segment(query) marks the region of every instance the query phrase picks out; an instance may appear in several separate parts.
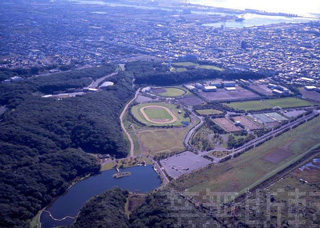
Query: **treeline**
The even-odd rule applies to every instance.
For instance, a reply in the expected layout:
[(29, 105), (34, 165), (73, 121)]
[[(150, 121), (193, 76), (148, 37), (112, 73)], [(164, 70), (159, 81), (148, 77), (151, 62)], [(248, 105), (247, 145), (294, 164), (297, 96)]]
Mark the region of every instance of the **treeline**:
[(128, 191), (116, 188), (106, 192), (99, 196), (93, 198), (85, 204), (85, 205), (81, 210), (76, 222), (69, 227), (72, 228), (95, 227), (106, 227), (129, 228), (129, 222), (125, 214), (125, 206), (129, 193)]
[(181, 72), (173, 72), (165, 71), (162, 67), (160, 71), (156, 70), (149, 72), (141, 72), (141, 74), (138, 70), (135, 74), (136, 79), (135, 82), (141, 85), (148, 85), (167, 86), (171, 85), (182, 84), (197, 81), (215, 79), (217, 78), (225, 80), (246, 79), (260, 79), (265, 77), (264, 75), (252, 72), (239, 72), (227, 71), (220, 72), (222, 71), (200, 69), (192, 70)]
[[(49, 84), (54, 88), (60, 89), (61, 80), (65, 80), (68, 84), (69, 77), (76, 82), (82, 78), (90, 82), (89, 76), (93, 78), (102, 77), (112, 69), (108, 70), (88, 70), (58, 74), (58, 79), (54, 77), (33, 78), (17, 83), (1, 84), (0, 94), (4, 93), (2, 88), (8, 86), (13, 89), (7, 89), (7, 99), (5, 103), (9, 104), (9, 110), (2, 115), (0, 125), (0, 166), (1, 171), (0, 182), (0, 227), (28, 227), (28, 223), (36, 214), (42, 208), (50, 203), (54, 197), (63, 193), (75, 178), (90, 173), (97, 173), (100, 167), (94, 157), (85, 152), (96, 153), (107, 153), (119, 158), (128, 155), (128, 145), (123, 136), (120, 125), (119, 115), (125, 104), (135, 94), (131, 84), (133, 75), (125, 72), (109, 79), (115, 82), (114, 86), (109, 90), (61, 100), (41, 98), (37, 93), (45, 86)], [(85, 76), (80, 74), (84, 72)]]
[(88, 227), (96, 227), (107, 228), (111, 227), (132, 228), (166, 227), (170, 228), (177, 227), (182, 227), (189, 228), (205, 224), (209, 227), (219, 227), (218, 223), (204, 213), (197, 209), (183, 197), (174, 192), (170, 192), (166, 190), (150, 194), (146, 198), (145, 203), (133, 211), (128, 220), (124, 215), (124, 205), (129, 192), (119, 189), (112, 189), (101, 195), (90, 200), (82, 209), (75, 223), (69, 228)]
[(246, 143), (254, 139), (255, 137), (254, 135), (250, 134), (249, 134), (245, 131), (244, 130), (245, 134), (242, 134), (238, 135), (241, 137), (237, 138), (234, 136), (235, 135), (238, 136), (237, 133), (236, 133), (229, 135), (227, 145), (227, 149), (237, 148), (242, 146)]
[(13, 108), (22, 100), (29, 96), (33, 93), (40, 92), (46, 94), (50, 94), (54, 92), (63, 91), (70, 88), (82, 88), (89, 85), (92, 81), (96, 79), (112, 73), (117, 68), (113, 65), (108, 64), (100, 67), (89, 68), (67, 72), (62, 72), (50, 75), (51, 76), (43, 76), (34, 78), (24, 79), (23, 81), (10, 83), (0, 83), (0, 105), (7, 105), (11, 108)]

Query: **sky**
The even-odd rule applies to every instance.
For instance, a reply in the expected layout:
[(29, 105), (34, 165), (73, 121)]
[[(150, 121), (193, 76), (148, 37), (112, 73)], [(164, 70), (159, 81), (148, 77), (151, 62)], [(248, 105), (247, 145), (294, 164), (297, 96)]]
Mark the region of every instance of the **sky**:
[(239, 9), (243, 9), (247, 8), (254, 9), (263, 10), (271, 12), (277, 12), (292, 13), (305, 16), (309, 16), (313, 13), (320, 14), (320, 0), (189, 0), (190, 3), (206, 5), (214, 6), (219, 7)]

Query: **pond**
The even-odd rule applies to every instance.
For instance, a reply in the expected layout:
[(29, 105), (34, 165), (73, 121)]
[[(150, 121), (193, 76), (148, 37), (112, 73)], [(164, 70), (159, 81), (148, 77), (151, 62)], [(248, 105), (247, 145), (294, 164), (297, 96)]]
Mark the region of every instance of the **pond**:
[(92, 176), (79, 182), (72, 187), (63, 195), (59, 197), (50, 205), (49, 205), (41, 215), (40, 220), (43, 228), (46, 228), (58, 226), (64, 226), (72, 224), (75, 218), (78, 214), (80, 210), (87, 200), (94, 196), (99, 195), (108, 190), (114, 187), (119, 187), (134, 192), (138, 192), (147, 193), (157, 188), (161, 185), (161, 181), (151, 165), (145, 166), (137, 166), (119, 170), (122, 171), (131, 172), (131, 176), (116, 179), (111, 176), (117, 172), (114, 170), (110, 170), (102, 172), (98, 175)]

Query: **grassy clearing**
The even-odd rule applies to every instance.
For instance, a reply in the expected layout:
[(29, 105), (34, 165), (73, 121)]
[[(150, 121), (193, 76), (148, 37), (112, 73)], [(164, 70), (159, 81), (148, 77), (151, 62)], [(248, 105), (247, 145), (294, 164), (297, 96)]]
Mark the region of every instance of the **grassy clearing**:
[(219, 110), (211, 109), (204, 109), (202, 110), (196, 110), (196, 112), (200, 115), (206, 115), (204, 116), (209, 115), (222, 114), (223, 112)]
[(184, 89), (175, 87), (164, 87), (162, 88), (166, 90), (166, 92), (157, 94), (158, 96), (167, 97), (178, 97), (182, 96), (186, 94), (186, 91)]
[(265, 101), (272, 106), (278, 106), (282, 108), (300, 107), (309, 106), (313, 105), (314, 104), (308, 101), (297, 98), (289, 97), (290, 98), (273, 99), (269, 99)]
[[(182, 126), (183, 124), (182, 125), (181, 121), (185, 121), (189, 122), (190, 120), (190, 118), (184, 118), (185, 111), (176, 107), (176, 105), (168, 104), (161, 102), (163, 103), (143, 103), (132, 107), (131, 111), (135, 118), (140, 122), (146, 125), (147, 126)], [(152, 123), (146, 120), (142, 114), (140, 110), (142, 108), (148, 106), (159, 106), (166, 107), (177, 117), (178, 121), (169, 124), (161, 123)], [(179, 114), (179, 111), (181, 111), (181, 114)], [(170, 115), (170, 119), (172, 118)]]
[[(258, 147), (251, 150), (236, 158), (209, 168), (200, 171), (181, 178), (174, 183), (173, 184), (176, 189), (182, 191), (187, 189), (192, 192), (196, 192), (200, 193), (199, 201), (205, 195), (206, 189), (210, 189), (211, 192), (231, 193), (241, 193), (248, 189), (252, 188), (299, 159), (309, 152), (314, 148), (319, 145), (320, 139), (320, 116), (310, 121), (265, 143)], [(276, 163), (267, 161), (263, 158), (268, 154), (273, 153), (280, 153), (285, 150), (289, 151), (291, 155)]]
[(189, 62), (175, 62), (177, 63), (172, 63), (173, 66), (182, 67), (193, 67), (202, 69), (213, 70), (223, 71), (225, 69), (216, 66), (210, 65), (201, 65), (197, 63)]
[(184, 151), (185, 147), (183, 143), (183, 139), (191, 128), (198, 123), (198, 121), (187, 127), (183, 128), (172, 128), (154, 129), (150, 128), (137, 131), (137, 137), (139, 138), (140, 144), (141, 153), (144, 155), (149, 155), (154, 156), (161, 153), (172, 153)]
[(260, 110), (271, 109), (272, 107), (266, 104), (259, 100), (260, 101), (253, 101), (237, 102), (225, 103), (223, 104), (229, 107), (234, 108), (236, 110), (253, 111)]
[(40, 218), (42, 211), (43, 210), (39, 211), (37, 215), (31, 220), (30, 224), (30, 228), (39, 228), (41, 227)]
[(106, 163), (101, 166), (100, 171), (104, 171), (113, 169), (113, 168), (116, 164), (116, 162), (115, 161), (111, 161), (107, 163)]
[(109, 162), (102, 165), (100, 171), (104, 171), (113, 169), (115, 167), (120, 168), (124, 168), (136, 166), (139, 164), (142, 164), (143, 161), (147, 163), (145, 164), (152, 164), (152, 160), (150, 158), (144, 157), (137, 157), (133, 158), (129, 158), (117, 160), (113, 160)]

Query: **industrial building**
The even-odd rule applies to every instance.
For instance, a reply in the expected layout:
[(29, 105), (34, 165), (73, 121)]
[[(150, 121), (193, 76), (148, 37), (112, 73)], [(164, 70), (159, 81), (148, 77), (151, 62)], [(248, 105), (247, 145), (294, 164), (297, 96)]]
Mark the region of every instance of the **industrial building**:
[(196, 83), (195, 86), (197, 89), (203, 89), (204, 87), (204, 85), (200, 83)]
[(317, 89), (317, 87), (315, 86), (305, 86), (304, 89), (308, 91), (313, 91)]
[(226, 81), (224, 82), (223, 83), (224, 87), (235, 87), (236, 86), (236, 82), (234, 81)]
[(192, 85), (185, 85), (185, 86), (188, 90), (192, 91), (196, 89), (196, 87)]
[(217, 91), (217, 87), (215, 86), (204, 86), (203, 91), (206, 92), (216, 92)]
[(223, 88), (223, 82), (219, 81), (213, 81), (208, 84), (211, 86), (215, 86), (217, 88)]
[(236, 87), (225, 87), (225, 90), (228, 91), (235, 91), (236, 89)]

